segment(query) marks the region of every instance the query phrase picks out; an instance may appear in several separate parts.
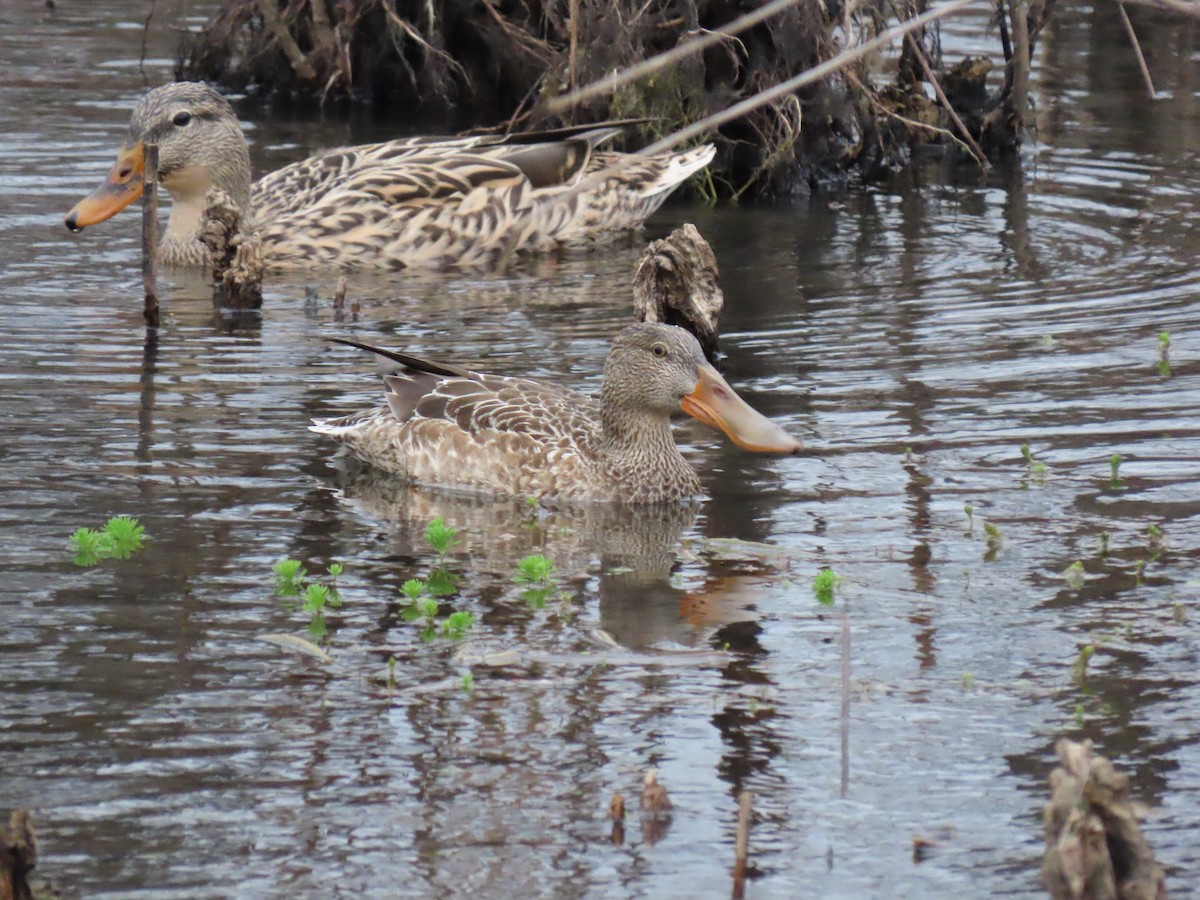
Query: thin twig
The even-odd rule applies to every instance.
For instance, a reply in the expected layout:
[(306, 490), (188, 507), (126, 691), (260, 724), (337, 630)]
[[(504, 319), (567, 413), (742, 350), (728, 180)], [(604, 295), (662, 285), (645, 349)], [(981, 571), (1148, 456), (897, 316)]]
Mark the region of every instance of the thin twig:
[(733, 888), (732, 895), (735, 900), (740, 900), (744, 895), (745, 876), (748, 862), (748, 841), (752, 815), (752, 804), (753, 796), (750, 791), (742, 791), (739, 795), (739, 808), (735, 841), (735, 862), (733, 876)]
[(1150, 98), (1156, 100), (1157, 94), (1137, 36), (1123, 3), (1118, 1), (1117, 5), (1119, 13), (1135, 54), (1139, 68)]
[(956, 12), (977, 0), (950, 0), (946, 4), (900, 24), (854, 48), (845, 51), (817, 66), (669, 135), (639, 152), (645, 156), (665, 151), (752, 111), (800, 88), (835, 73), (886, 44), (918, 28)]
[(144, 145), (144, 168), (142, 202), (142, 270), (144, 293), (144, 320), (148, 328), (157, 328), (160, 323), (160, 310), (157, 289), (158, 230), (157, 213), (157, 190), (158, 144), (148, 143)]
[(947, 98), (922, 49), (911, 33), (905, 36), (925, 76), (926, 80), (930, 83), (939, 102), (947, 112), (953, 123), (968, 146), (970, 153), (975, 157), (984, 175), (989, 172), (991, 167), (985, 155)]
[(148, 75), (145, 69), (145, 62), (147, 50), (149, 28), (155, 12), (156, 6), (156, 0), (151, 0), (149, 10), (145, 19), (143, 28), (139, 58), (139, 71), (143, 79), (143, 85), (149, 88), (149, 82)]
[[(869, 100), (879, 113), (887, 117), (892, 118), (910, 127), (922, 129), (941, 135), (957, 145), (966, 153), (971, 154), (971, 148), (960, 139), (955, 133), (948, 129), (909, 118), (889, 109), (872, 96), (868, 95)], [(847, 72), (847, 76), (858, 90), (864, 90), (861, 82), (851, 74)]]
[(846, 797), (848, 793), (849, 775), (850, 688), (851, 671), (850, 640), (850, 628), (847, 614), (843, 614), (841, 641), (841, 707), (840, 726), (841, 772), (841, 796)]
[(760, 8), (698, 38), (678, 45), (672, 49), (564, 95), (549, 100), (546, 105), (546, 112), (552, 114), (561, 112), (586, 100), (596, 96), (613, 92), (618, 88), (647, 74), (651, 73), (715, 44), (729, 36), (744, 30), (795, 4), (800, 0), (773, 0)]

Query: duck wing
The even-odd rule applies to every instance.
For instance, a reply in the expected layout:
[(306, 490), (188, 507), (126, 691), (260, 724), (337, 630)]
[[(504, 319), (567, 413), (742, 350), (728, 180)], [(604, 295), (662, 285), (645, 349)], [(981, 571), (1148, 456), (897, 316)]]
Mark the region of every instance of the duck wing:
[(453, 426), (452, 431), (476, 441), (503, 435), (521, 436), (538, 444), (574, 448), (589, 447), (599, 431), (599, 406), (596, 400), (566, 388), (533, 379), (493, 375), (444, 364), (342, 338), (332, 338), (337, 342), (369, 351), (397, 364), (396, 369), (384, 375), (388, 408), (398, 423), (440, 422)]

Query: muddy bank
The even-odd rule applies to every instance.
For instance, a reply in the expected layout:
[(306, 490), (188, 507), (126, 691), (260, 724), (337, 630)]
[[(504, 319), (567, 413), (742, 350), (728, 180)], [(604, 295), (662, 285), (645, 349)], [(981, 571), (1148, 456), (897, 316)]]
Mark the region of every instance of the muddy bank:
[[(435, 5), (409, 0), (231, 0), (184, 46), (178, 65), (179, 77), (206, 79), (235, 90), (253, 90), (315, 103), (359, 102), (398, 111), (400, 117), (442, 117), (462, 127), (524, 128), (616, 118), (647, 117), (639, 139), (649, 142), (759, 94), (911, 20), (927, 10), (925, 0), (894, 5), (872, 0), (847, 9), (840, 4), (780, 3), (778, 11), (745, 29), (735, 23), (756, 7), (724, 0), (688, 0), (659, 6), (626, 0), (573, 0), (519, 4), (487, 0), (449, 0)], [(920, 26), (887, 42), (885, 59), (873, 53), (838, 66), (835, 73), (725, 123), (712, 136), (719, 148), (710, 180), (696, 187), (710, 198), (799, 193), (858, 175), (871, 179), (903, 167), (919, 145), (944, 145), (981, 157), (1001, 155), (1017, 145), (1028, 102), (1027, 82), (1031, 55), (1055, 0), (996, 6), (995, 50), (989, 57), (943, 58), (935, 26)], [(553, 116), (547, 110), (547, 101), (713, 32), (730, 32), (701, 51)]]

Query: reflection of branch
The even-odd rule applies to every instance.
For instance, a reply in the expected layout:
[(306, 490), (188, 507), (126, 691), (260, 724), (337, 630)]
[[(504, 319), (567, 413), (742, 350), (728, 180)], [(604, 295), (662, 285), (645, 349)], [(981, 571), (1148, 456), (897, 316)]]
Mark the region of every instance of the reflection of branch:
[(1145, 84), (1150, 98), (1155, 99), (1157, 95), (1150, 73), (1136, 34), (1123, 3), (1118, 1), (1117, 6), (1119, 14), (1131, 43)]
[(900, 24), (854, 48), (845, 51), (817, 66), (669, 135), (639, 152), (645, 156), (665, 151), (733, 119), (738, 118), (785, 95), (837, 72), (895, 39), (963, 8), (976, 0), (951, 0), (946, 4)]
[(967, 128), (948, 100), (922, 49), (910, 32), (905, 37), (927, 80), (932, 86), (939, 103), (943, 106), (966, 143), (971, 153), (977, 160), (983, 173), (987, 173), (991, 167), (984, 154)]
[(265, 23), (270, 29), (278, 41), (282, 50), (296, 73), (303, 79), (307, 81), (314, 81), (317, 76), (313, 67), (299, 47), (283, 22), (279, 12), (277, 0), (259, 0), (259, 7)]

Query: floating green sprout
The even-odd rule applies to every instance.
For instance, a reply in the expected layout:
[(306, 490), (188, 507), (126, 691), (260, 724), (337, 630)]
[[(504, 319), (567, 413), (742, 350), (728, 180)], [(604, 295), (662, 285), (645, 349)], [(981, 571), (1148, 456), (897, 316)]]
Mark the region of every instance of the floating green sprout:
[(1104, 557), (1108, 555), (1109, 551), (1110, 533), (1106, 530), (1101, 532), (1100, 537), (1099, 556)]
[(998, 554), (1003, 542), (1003, 534), (1000, 528), (996, 525), (990, 522), (984, 522), (984, 527), (987, 550), (985, 551), (984, 560), (989, 561), (993, 560)]
[(974, 674), (970, 672), (962, 673), (962, 686), (964, 690), (973, 690), (975, 683), (975, 678)]
[(455, 640), (461, 640), (473, 627), (475, 620), (474, 614), (468, 611), (456, 611), (447, 616), (442, 625), (442, 636)]
[(1159, 345), (1159, 360), (1157, 367), (1160, 375), (1167, 377), (1171, 375), (1170, 356), (1170, 347), (1171, 341), (1169, 332), (1163, 331), (1158, 335)]
[(426, 539), (443, 561), (449, 549), (460, 542), (454, 539), (458, 533), (457, 529), (448, 526), (443, 518), (439, 517), (430, 521), (426, 529), (425, 535)]
[(395, 656), (389, 656), (388, 663), (388, 667), (387, 686), (392, 689), (396, 688), (397, 681), (396, 683), (395, 673), (397, 661)]
[(327, 584), (311, 580), (306, 569), (300, 561), (288, 558), (279, 561), (272, 566), (275, 582), (275, 595), (283, 597), (300, 597), (300, 609), (310, 615), (308, 630), (310, 635), (317, 640), (325, 638), (328, 631), (324, 616), (327, 609), (341, 608), (342, 600), (336, 584), (336, 577), (344, 572), (343, 565), (333, 562), (326, 569), (331, 581)]
[(144, 547), (145, 529), (135, 518), (121, 515), (109, 519), (102, 530), (79, 528), (69, 537), (74, 553), (73, 563), (82, 566), (92, 566), (105, 559), (128, 559)]
[(279, 560), (272, 568), (276, 580), (275, 593), (279, 596), (295, 596), (299, 594), (307, 580), (307, 571), (299, 560), (289, 559)]
[(1110, 487), (1115, 488), (1121, 487), (1121, 480), (1119, 476), (1119, 472), (1122, 462), (1122, 458), (1121, 454), (1114, 452), (1109, 458), (1111, 474), (1110, 481)]
[(1088, 643), (1081, 646), (1077, 657), (1072, 666), (1072, 673), (1075, 680), (1081, 684), (1085, 682), (1087, 677), (1089, 661), (1092, 658), (1096, 651), (1095, 643)]
[(1068, 585), (1073, 589), (1078, 590), (1084, 585), (1086, 578), (1086, 574), (1083, 564), (1080, 560), (1076, 560), (1065, 569), (1062, 574)]
[(819, 603), (828, 606), (834, 605), (834, 592), (842, 579), (836, 574), (832, 568), (825, 568), (818, 571), (814, 577), (812, 586), (814, 595)]
[(973, 519), (974, 507), (971, 503), (966, 503), (963, 508), (968, 520), (968, 535), (973, 531)]
[(1047, 469), (1045, 464), (1035, 459), (1032, 453), (1030, 446), (1026, 443), (1020, 444), (1020, 451), (1031, 473), (1036, 481), (1040, 482), (1044, 480)]
[(539, 609), (544, 608), (549, 598), (558, 588), (556, 569), (551, 559), (539, 554), (523, 557), (517, 564), (517, 569), (513, 576), (513, 583), (529, 586), (521, 595), (531, 609)]
[(469, 671), (463, 674), (461, 681), (463, 691), (468, 694), (472, 692), (474, 684), (473, 674)]

